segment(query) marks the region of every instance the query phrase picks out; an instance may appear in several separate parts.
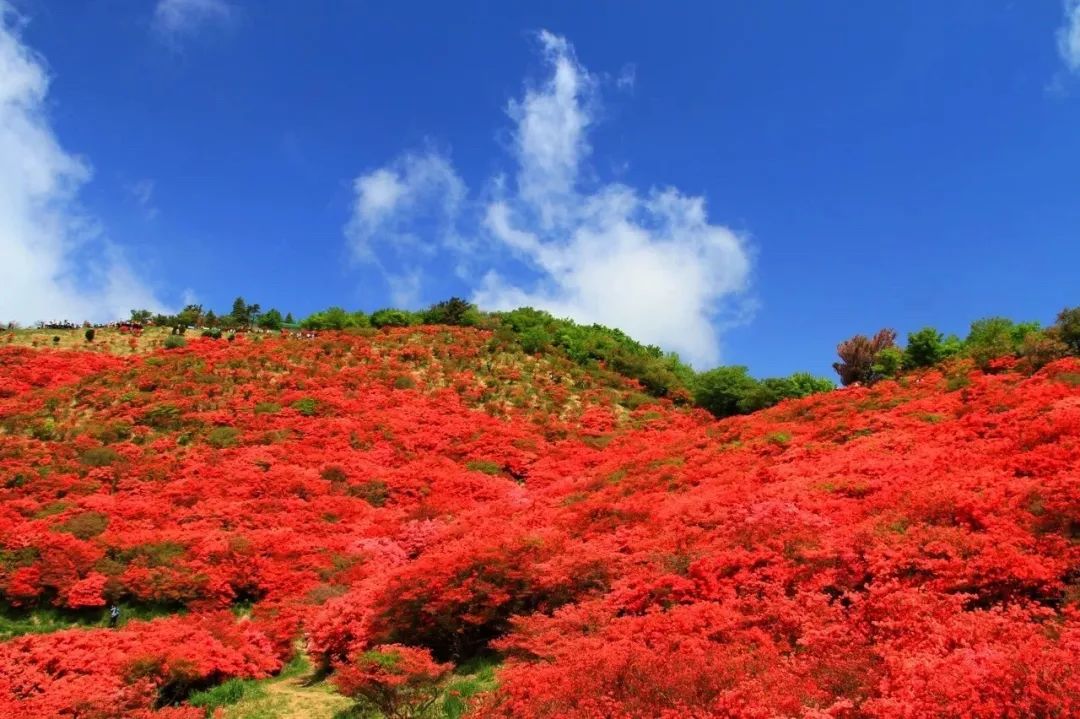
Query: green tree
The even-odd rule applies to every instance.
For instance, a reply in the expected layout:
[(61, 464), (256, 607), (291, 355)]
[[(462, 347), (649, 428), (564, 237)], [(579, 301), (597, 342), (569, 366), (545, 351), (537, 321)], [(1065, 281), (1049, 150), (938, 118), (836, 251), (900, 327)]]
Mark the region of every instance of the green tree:
[(808, 373), (795, 373), (790, 376), (778, 378), (767, 378), (759, 382), (739, 400), (737, 407), (740, 413), (749, 413), (773, 406), (784, 400), (806, 397), (810, 395), (835, 389), (834, 383), (830, 380), (816, 377)]
[(819, 393), (833, 391), (836, 387), (834, 382), (830, 379), (819, 377), (807, 372), (795, 372), (787, 378), (793, 392), (792, 397), (800, 398)]
[(257, 323), (260, 328), (277, 331), (281, 329), (283, 321), (281, 313), (276, 309), (273, 308), (259, 316)]
[(980, 368), (985, 369), (991, 360), (1001, 357), (1015, 355), (1025, 335), (1038, 330), (1038, 323), (1026, 323), (1018, 325), (1011, 320), (1001, 317), (988, 317), (973, 322), (964, 344), (965, 352)]
[(320, 330), (318, 329), (339, 330), (354, 327), (367, 326), (367, 317), (361, 312), (355, 312), (351, 313), (340, 307), (334, 306), (322, 311), (314, 313), (301, 321), (301, 326), (305, 329)]
[(385, 308), (373, 312), (370, 318), (371, 325), (377, 328), (388, 327), (405, 327), (421, 323), (421, 317), (415, 313), (404, 310), (389, 308)]
[(234, 321), (236, 326), (246, 326), (250, 324), (251, 317), (249, 308), (245, 301), (242, 297), (237, 297), (233, 303), (230, 315)]
[(898, 377), (903, 367), (904, 353), (897, 347), (894, 346), (885, 348), (878, 353), (872, 366), (873, 374), (878, 378), (893, 378)]
[(480, 313), (474, 305), (462, 299), (455, 297), (451, 298), (433, 305), (423, 312), (423, 320), (424, 324), (475, 326), (481, 320)]
[(725, 417), (737, 414), (741, 411), (739, 406), (741, 402), (758, 388), (758, 382), (749, 375), (748, 369), (744, 366), (721, 366), (699, 374), (696, 378), (693, 390), (695, 404), (707, 410), (717, 417)]
[(203, 320), (203, 308), (201, 304), (188, 304), (176, 317), (177, 323), (184, 326), (200, 326)]
[(907, 344), (904, 350), (903, 361), (903, 367), (907, 370), (931, 367), (939, 363), (945, 356), (944, 338), (941, 332), (929, 326), (907, 335)]
[(1030, 371), (1034, 372), (1049, 363), (1069, 355), (1069, 347), (1061, 339), (1055, 327), (1045, 331), (1031, 332), (1025, 335), (1018, 348), (1018, 353), (1023, 360), (1022, 365)]
[(295, 321), (291, 312), (290, 312), (285, 315), (284, 322), (287, 324), (295, 324)]
[(152, 315), (151, 311), (144, 309), (132, 309), (131, 314), (130, 321), (136, 323), (143, 324), (147, 323), (152, 319)]
[(1059, 340), (1067, 346), (1071, 354), (1080, 355), (1080, 306), (1072, 308), (1065, 308), (1059, 313), (1053, 326)]

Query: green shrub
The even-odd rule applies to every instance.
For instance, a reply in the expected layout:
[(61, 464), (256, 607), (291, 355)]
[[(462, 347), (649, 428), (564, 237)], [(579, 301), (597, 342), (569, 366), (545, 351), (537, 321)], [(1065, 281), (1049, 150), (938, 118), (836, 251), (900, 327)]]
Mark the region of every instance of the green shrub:
[(369, 317), (364, 312), (349, 312), (339, 307), (331, 307), (325, 310), (314, 313), (301, 321), (301, 328), (309, 330), (340, 330), (359, 327), (367, 327), (371, 325)]
[(933, 327), (924, 327), (916, 332), (907, 334), (907, 344), (904, 351), (903, 360), (903, 367), (907, 370), (931, 367), (945, 359), (947, 350), (944, 341), (943, 335)]
[(416, 382), (410, 375), (400, 375), (394, 381), (393, 386), (397, 389), (411, 389), (416, 387)]
[(694, 400), (697, 405), (707, 410), (717, 417), (725, 417), (737, 414), (741, 411), (739, 405), (741, 401), (757, 389), (758, 382), (749, 375), (748, 369), (744, 366), (726, 366), (712, 369), (697, 375), (694, 390)]
[(767, 378), (756, 383), (746, 391), (736, 404), (737, 412), (748, 413), (771, 407), (786, 399), (802, 398), (813, 394), (834, 390), (835, 386), (832, 381), (803, 372), (780, 378)]
[(991, 317), (978, 320), (972, 323), (967, 337), (964, 344), (965, 352), (975, 363), (980, 369), (985, 369), (991, 360), (1001, 357), (1014, 355), (1022, 335), (1018, 338), (1019, 331), (1018, 327), (1013, 321), (1002, 317)]
[(460, 298), (454, 297), (447, 300), (433, 305), (422, 313), (423, 324), (470, 326), (478, 325), (482, 318), (476, 307), (472, 304)]
[(5, 480), (4, 487), (10, 489), (22, 487), (29, 483), (30, 479), (25, 473), (17, 473)]
[(93, 328), (88, 328), (84, 333), (85, 341), (89, 343), (94, 341), (96, 332)]
[(466, 463), (466, 467), (470, 470), (477, 471), (491, 475), (499, 475), (502, 473), (502, 469), (501, 465), (495, 462), (487, 460), (472, 460)]
[(1080, 306), (1072, 308), (1065, 308), (1058, 315), (1054, 327), (1059, 340), (1064, 343), (1072, 354), (1080, 356)]
[(207, 443), (216, 448), (221, 449), (231, 447), (237, 444), (240, 434), (239, 430), (233, 427), (225, 426), (213, 428), (208, 434), (206, 438)]
[(161, 430), (172, 430), (179, 429), (182, 423), (181, 417), (181, 413), (178, 407), (170, 404), (160, 404), (146, 411), (139, 420), (139, 423), (148, 426)]
[(52, 530), (70, 534), (82, 540), (88, 540), (103, 533), (108, 525), (109, 521), (108, 517), (102, 513), (90, 511), (76, 515), (54, 526)]
[(555, 351), (560, 352), (577, 364), (588, 367), (602, 363), (613, 371), (639, 381), (652, 396), (671, 396), (674, 400), (684, 396), (693, 381), (694, 372), (674, 354), (665, 354), (660, 348), (639, 343), (621, 331), (594, 324), (587, 326), (565, 319), (556, 319), (549, 313), (526, 306), (509, 312), (494, 314), (493, 318), (499, 323), (493, 342), (497, 345), (515, 345), (528, 354), (538, 354)]
[(302, 398), (291, 403), (291, 407), (298, 411), (302, 415), (308, 417), (313, 416), (318, 412), (318, 402), (313, 398)]
[(258, 317), (257, 324), (260, 328), (275, 331), (280, 330), (284, 320), (279, 310), (273, 308)]
[(1026, 369), (1030, 371), (1035, 371), (1056, 360), (1063, 358), (1069, 354), (1069, 346), (1059, 339), (1058, 333), (1051, 331), (1038, 331), (1027, 334), (1021, 342), (1017, 350)]
[(872, 366), (875, 377), (880, 378), (894, 378), (899, 376), (903, 365), (904, 355), (903, 351), (894, 346), (884, 348), (878, 353)]
[(372, 506), (377, 508), (383, 506), (389, 498), (390, 492), (387, 484), (381, 480), (371, 480), (363, 484), (350, 487), (348, 492), (351, 496), (355, 496), (360, 498), (367, 502)]
[(130, 439), (132, 435), (132, 429), (131, 425), (124, 421), (119, 421), (106, 425), (95, 425), (90, 428), (88, 432), (94, 438), (106, 444), (116, 443)]
[(57, 425), (55, 420), (50, 417), (46, 417), (39, 422), (34, 424), (31, 428), (31, 435), (36, 439), (43, 441), (48, 441), (57, 437)]
[(348, 477), (344, 469), (337, 465), (329, 465), (321, 470), (320, 477), (332, 484), (342, 484), (347, 482)]
[(128, 549), (118, 550), (113, 550), (115, 560), (124, 564), (133, 563), (141, 564), (152, 568), (169, 566), (184, 555), (186, 551), (185, 546), (176, 542), (168, 541), (143, 544)]
[(785, 446), (790, 443), (792, 436), (789, 432), (780, 431), (780, 432), (771, 433), (765, 438), (768, 443), (780, 446)]
[(165, 338), (164, 345), (165, 349), (176, 349), (186, 347), (186, 340), (183, 336), (177, 335), (171, 335)]
[(85, 465), (95, 468), (109, 466), (119, 459), (120, 455), (112, 447), (93, 447), (82, 452), (80, 456), (80, 462)]
[(371, 325), (377, 328), (388, 327), (405, 327), (420, 324), (422, 318), (415, 313), (404, 310), (388, 308), (374, 311), (370, 318)]
[(281, 410), (281, 405), (273, 402), (260, 402), (255, 405), (254, 410), (255, 414), (275, 414)]

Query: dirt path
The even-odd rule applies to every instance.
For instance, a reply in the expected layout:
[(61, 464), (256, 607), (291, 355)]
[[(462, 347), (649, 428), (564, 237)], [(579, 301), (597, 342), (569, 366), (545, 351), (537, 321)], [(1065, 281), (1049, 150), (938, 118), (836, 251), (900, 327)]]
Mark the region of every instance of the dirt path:
[(312, 674), (305, 674), (270, 680), (263, 684), (264, 693), (256, 697), (246, 698), (226, 711), (226, 719), (332, 719), (337, 712), (344, 710), (352, 705), (352, 701), (342, 695), (334, 693), (333, 688), (324, 681), (312, 683)]

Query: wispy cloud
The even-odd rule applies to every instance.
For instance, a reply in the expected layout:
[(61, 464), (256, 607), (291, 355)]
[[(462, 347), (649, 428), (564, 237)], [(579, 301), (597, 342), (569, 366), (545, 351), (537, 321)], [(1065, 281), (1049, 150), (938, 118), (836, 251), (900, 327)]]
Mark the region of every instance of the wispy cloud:
[[(640, 190), (618, 182), (591, 182), (589, 130), (597, 123), (600, 83), (578, 60), (570, 43), (562, 37), (543, 31), (536, 36), (548, 73), (538, 82), (527, 82), (520, 98), (508, 102), (507, 113), (514, 124), (511, 177), (497, 176), (484, 183), (485, 190), (472, 200), (445, 155), (409, 153), (385, 167), (365, 173), (354, 182), (355, 203), (346, 234), (357, 255), (381, 264), (390, 246), (452, 257), (440, 260), (440, 269), (455, 264), (474, 270), (473, 300), (487, 309), (504, 309), (529, 305), (584, 322), (598, 322), (619, 327), (637, 337), (677, 351), (697, 365), (715, 364), (720, 358), (719, 328), (743, 316), (753, 260), (745, 237), (709, 220), (704, 198), (663, 186)], [(404, 277), (410, 298), (421, 296), (422, 276), (413, 265), (406, 274), (387, 272), (393, 291), (399, 292)], [(429, 231), (434, 218), (434, 233), (417, 231), (426, 216)], [(485, 238), (483, 247), (461, 238)], [(615, 86), (632, 82), (624, 72)]]
[(154, 10), (153, 28), (162, 38), (169, 42), (176, 42), (186, 36), (194, 33), (207, 26), (224, 24), (232, 20), (235, 14), (235, 7), (225, 0), (158, 0)]
[(563, 38), (544, 31), (539, 34), (544, 57), (551, 69), (551, 76), (538, 87), (527, 87), (523, 98), (509, 102), (507, 112), (516, 124), (515, 147), (519, 168), (517, 174), (517, 189), (521, 198), (537, 211), (542, 225), (550, 227), (566, 219), (566, 213), (574, 208), (573, 195), (581, 164), (592, 152), (585, 133), (593, 119), (589, 106), (595, 102), (596, 80), (577, 63), (572, 46)]
[(1080, 0), (1065, 0), (1065, 17), (1064, 22), (1057, 35), (1059, 52), (1069, 70), (1074, 73), (1080, 73)]
[(430, 252), (436, 248), (425, 240), (433, 236), (444, 243), (452, 243), (454, 224), (467, 189), (446, 156), (432, 149), (418, 153), (407, 153), (388, 165), (357, 177), (353, 182), (354, 200), (351, 217), (345, 229), (352, 253), (357, 260), (378, 263), (382, 254), (391, 253), (397, 255)]
[(142, 179), (129, 184), (125, 187), (134, 200), (142, 209), (147, 219), (154, 219), (158, 216), (159, 211), (153, 200), (155, 188), (155, 182), (150, 179)]
[(0, 158), (0, 245), (0, 320), (28, 322), (58, 318), (104, 320), (125, 316), (132, 307), (157, 308), (161, 306), (147, 286), (138, 279), (118, 248), (104, 239), (98, 222), (79, 207), (78, 192), (93, 174), (87, 161), (63, 150), (46, 115), (49, 79), (44, 60), (22, 42), (20, 34), (23, 21), (6, 1), (0, 0)]

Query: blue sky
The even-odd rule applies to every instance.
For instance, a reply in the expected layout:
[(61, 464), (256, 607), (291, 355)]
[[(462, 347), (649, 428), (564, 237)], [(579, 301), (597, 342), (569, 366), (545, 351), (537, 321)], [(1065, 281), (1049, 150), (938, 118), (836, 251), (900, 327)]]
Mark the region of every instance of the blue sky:
[(0, 56), (0, 319), (109, 318), (136, 305), (175, 309), (190, 299), (221, 310), (237, 295), (299, 315), (333, 304), (369, 310), (388, 305), (422, 306), (454, 294), (493, 309), (528, 303), (583, 320), (614, 324), (704, 365), (746, 363), (758, 376), (806, 369), (827, 375), (838, 340), (889, 325), (904, 333), (928, 324), (962, 334), (971, 320), (993, 314), (1048, 322), (1063, 306), (1080, 302), (1080, 2), (1054, 0), (879, 3), (819, 2), (398, 3), (225, 0), (22, 0), (5, 7)]

